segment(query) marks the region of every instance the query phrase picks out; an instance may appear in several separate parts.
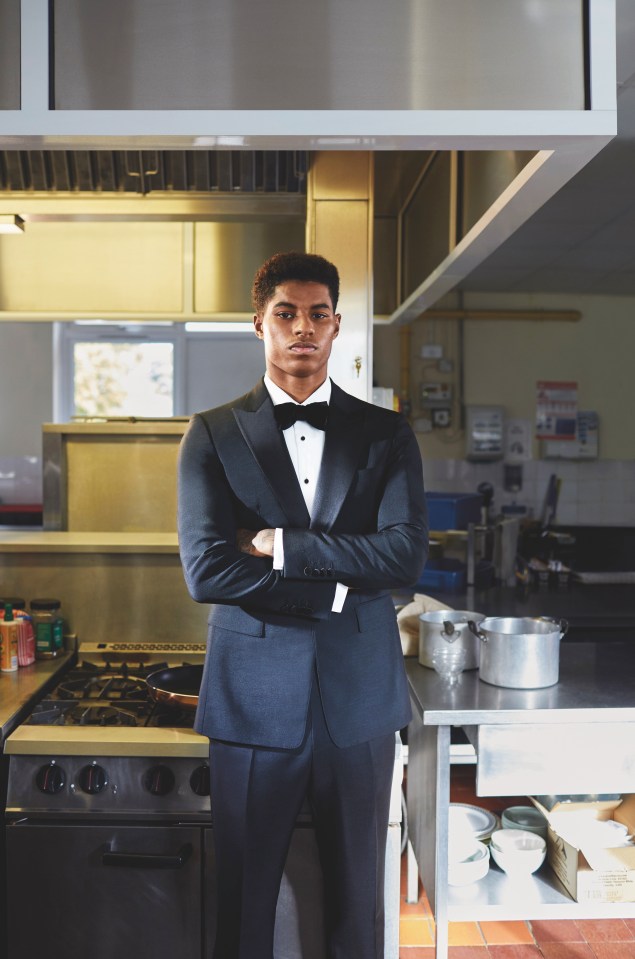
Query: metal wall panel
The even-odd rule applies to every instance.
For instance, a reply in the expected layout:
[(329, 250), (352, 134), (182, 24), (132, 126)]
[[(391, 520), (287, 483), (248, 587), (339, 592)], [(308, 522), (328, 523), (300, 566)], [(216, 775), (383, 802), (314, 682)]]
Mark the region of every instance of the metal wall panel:
[(116, 223), (111, 222), (57, 223), (31, 223), (24, 235), (0, 237), (0, 309), (8, 311), (128, 312), (146, 311), (158, 314), (182, 310), (182, 226), (178, 223)]
[(294, 250), (303, 251), (305, 243), (304, 235), (305, 229), (304, 220), (294, 222), (259, 222), (195, 223), (195, 279), (194, 306), (195, 312), (209, 313), (250, 312), (252, 308), (250, 294), (254, 273), (264, 260), (275, 253)]
[(3, 0), (0, 4), (0, 110), (16, 110), (20, 108), (20, 0)]
[(448, 254), (451, 248), (450, 216), (451, 212), (451, 153), (438, 153), (416, 192), (403, 218), (403, 250), (402, 295), (404, 300), (435, 269)]
[(257, 2), (246, 0), (112, 0), (54, 0), (54, 98), (56, 109), (121, 110), (324, 110), (583, 109), (584, 100), (583, 4), (578, 0), (417, 0), (388, 3), (383, 0), (309, 0)]
[(498, 198), (531, 158), (536, 154), (532, 151), (499, 150), (501, 151), (469, 151), (462, 154), (462, 187), (461, 236), (464, 236), (477, 221)]

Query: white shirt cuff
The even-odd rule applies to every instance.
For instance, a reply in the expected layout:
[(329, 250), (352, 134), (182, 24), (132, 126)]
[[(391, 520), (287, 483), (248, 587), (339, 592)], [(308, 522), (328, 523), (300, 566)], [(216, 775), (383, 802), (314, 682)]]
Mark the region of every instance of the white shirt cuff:
[[(274, 532), (273, 563), (273, 569), (280, 571), (284, 568), (283, 528), (276, 528)], [(336, 589), (331, 609), (331, 612), (338, 613), (342, 611), (348, 591), (348, 587), (338, 582), (336, 585)]]
[(273, 569), (278, 571), (283, 570), (284, 566), (283, 528), (276, 528), (274, 532), (273, 563)]
[(332, 606), (331, 612), (338, 613), (342, 611), (348, 591), (348, 587), (338, 582), (336, 585), (336, 590)]

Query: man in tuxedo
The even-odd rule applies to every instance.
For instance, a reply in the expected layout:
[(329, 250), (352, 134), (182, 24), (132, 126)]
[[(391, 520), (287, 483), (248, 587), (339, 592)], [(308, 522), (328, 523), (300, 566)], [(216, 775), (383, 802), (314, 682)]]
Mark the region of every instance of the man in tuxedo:
[(182, 443), (179, 459), (179, 533), (182, 562), (189, 591), (196, 601), (210, 604), (209, 639), (195, 728), (210, 739), (211, 794), (216, 854), (218, 918), (215, 959), (272, 959), (276, 899), (296, 817), (306, 799), (310, 804), (324, 878), (325, 930), (328, 959), (383, 959), (383, 871), (396, 732), (410, 721), (410, 704), (391, 590), (415, 583), (427, 555), (427, 523), (420, 454), (411, 428), (400, 414), (367, 404), (339, 389), (326, 375), (330, 351), (340, 329), (338, 272), (334, 265), (314, 254), (275, 254), (256, 274), (253, 289), (255, 335), (264, 341), (266, 374), (250, 393), (224, 406), (194, 415)]

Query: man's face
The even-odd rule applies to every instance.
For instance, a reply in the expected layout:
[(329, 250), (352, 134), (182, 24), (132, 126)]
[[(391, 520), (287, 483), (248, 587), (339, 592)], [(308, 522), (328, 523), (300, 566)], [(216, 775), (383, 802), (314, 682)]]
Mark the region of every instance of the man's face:
[(289, 281), (277, 286), (275, 292), (268, 302), (264, 312), (253, 317), (256, 335), (264, 341), (267, 371), (273, 380), (281, 385), (289, 377), (313, 380), (316, 388), (327, 376), (327, 366), (333, 341), (339, 335), (340, 315), (334, 313), (328, 287), (315, 282)]

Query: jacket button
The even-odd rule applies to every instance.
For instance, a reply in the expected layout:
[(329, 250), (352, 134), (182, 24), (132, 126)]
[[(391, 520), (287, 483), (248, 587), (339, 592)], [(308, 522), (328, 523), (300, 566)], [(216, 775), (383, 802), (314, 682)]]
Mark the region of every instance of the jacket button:
[(332, 576), (333, 574), (333, 570), (330, 568), (329, 567), (326, 571), (326, 573), (328, 576)]
[(318, 576), (320, 575), (320, 571), (318, 568), (314, 568), (313, 571), (312, 570), (314, 576)]
[(322, 568), (320, 570), (320, 576), (325, 576), (326, 574), (326, 569)]
[(303, 571), (305, 576), (310, 576), (312, 572), (312, 571), (311, 567), (307, 566), (305, 566)]

